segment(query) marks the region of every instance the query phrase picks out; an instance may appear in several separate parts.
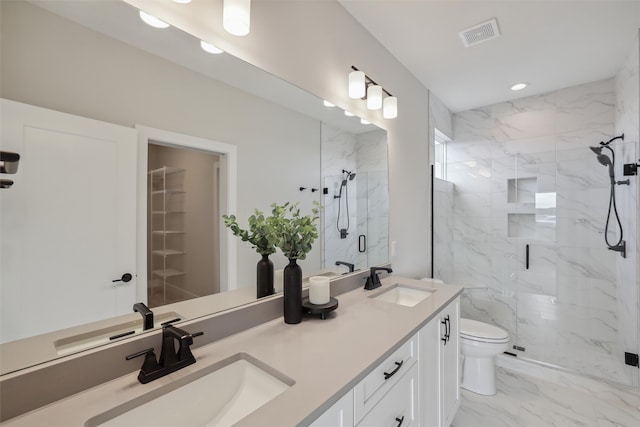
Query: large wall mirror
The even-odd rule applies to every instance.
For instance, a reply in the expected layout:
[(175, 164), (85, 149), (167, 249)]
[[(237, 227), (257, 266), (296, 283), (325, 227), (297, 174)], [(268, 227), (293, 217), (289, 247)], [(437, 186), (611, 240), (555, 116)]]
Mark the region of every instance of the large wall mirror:
[[(75, 271), (56, 271), (55, 252), (70, 255), (75, 241), (53, 222), (49, 232), (38, 234), (28, 229), (29, 242), (15, 243), (26, 231), (14, 226), (15, 236), (2, 235), (2, 290), (1, 375), (116, 340), (130, 339), (132, 335), (118, 336), (122, 332), (142, 333), (142, 317), (132, 309), (133, 301), (151, 305), (158, 322), (202, 316), (255, 301), (255, 270), (259, 256), (253, 249), (229, 235), (218, 215), (236, 213), (242, 225), (255, 208), (268, 212), (272, 203), (299, 202), (303, 211), (310, 211), (314, 200), (322, 203), (320, 237), (302, 266), (305, 275), (322, 274), (334, 276), (388, 262), (388, 205), (386, 132), (324, 105), (318, 98), (225, 53), (217, 55), (203, 52), (197, 39), (174, 28), (154, 29), (141, 22), (136, 9), (121, 1), (57, 1), (3, 0), (0, 4), (2, 54), (0, 96), (8, 101), (52, 111), (61, 121), (93, 120), (103, 140), (109, 140), (111, 132), (135, 140), (125, 147), (132, 156), (113, 155), (111, 170), (117, 170), (134, 157), (134, 200), (137, 211), (133, 231), (134, 263), (103, 278), (105, 288), (127, 285), (113, 282), (130, 268), (136, 288), (116, 303), (105, 297), (76, 302), (70, 310), (65, 304), (77, 296), (67, 286), (69, 275), (83, 272), (89, 281), (97, 281), (88, 265)], [(85, 135), (63, 136), (61, 149), (54, 149), (52, 134), (34, 133), (23, 153), (13, 188), (0, 190), (3, 223), (24, 216), (9, 202), (25, 182), (20, 178), (40, 171), (50, 178), (50, 186), (40, 189), (38, 200), (47, 199), (56, 212), (42, 209), (41, 218), (65, 217), (72, 213), (85, 218), (89, 201), (118, 217), (123, 210), (104, 193), (122, 194), (110, 180), (96, 181), (102, 170), (110, 174), (107, 150), (93, 162), (77, 161)], [(147, 249), (167, 253), (173, 251), (200, 255), (207, 265), (184, 261), (164, 268), (183, 272), (184, 295), (173, 299), (166, 292), (166, 281), (152, 275), (165, 258), (150, 260)], [(178, 226), (200, 241), (193, 243), (177, 240), (159, 245), (151, 239), (161, 221), (150, 212), (171, 212), (171, 219), (162, 218), (162, 227), (175, 231)], [(22, 248), (56, 248), (45, 265), (30, 265), (28, 250), (18, 255), (11, 243)], [(5, 271), (20, 275), (28, 269), (38, 270), (41, 279), (19, 289)], [(35, 324), (23, 329), (19, 312), (33, 312), (38, 307)], [(191, 218), (195, 201), (207, 206), (202, 221)], [(67, 184), (77, 193), (66, 201), (57, 190)], [(102, 231), (101, 237), (115, 247), (119, 234)], [(148, 292), (150, 282), (165, 292), (160, 299)], [(162, 195), (162, 208), (152, 207), (151, 193)], [(283, 255), (272, 257), (277, 270), (287, 265)], [(168, 203), (164, 196), (175, 189), (178, 197)], [(0, 148), (11, 147), (4, 132)], [(15, 124), (15, 134), (28, 134)], [(64, 317), (64, 323), (57, 326), (53, 319)], [(197, 191), (193, 183), (207, 185)], [(34, 151), (40, 145), (49, 151)], [(44, 166), (36, 168), (35, 157)], [(79, 229), (67, 231), (86, 235)]]

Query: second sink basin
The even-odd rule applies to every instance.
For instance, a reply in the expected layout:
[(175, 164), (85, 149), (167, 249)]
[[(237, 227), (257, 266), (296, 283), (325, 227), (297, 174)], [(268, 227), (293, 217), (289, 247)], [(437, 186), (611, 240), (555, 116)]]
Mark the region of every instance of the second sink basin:
[(431, 296), (437, 290), (423, 287), (397, 283), (382, 291), (375, 294), (370, 297), (377, 300), (392, 303), (409, 307), (413, 307), (423, 300)]
[(85, 427), (128, 426), (180, 426), (199, 427), (230, 426), (282, 393), (295, 383), (294, 381), (246, 353), (240, 353), (123, 404), (90, 419), (85, 423)]

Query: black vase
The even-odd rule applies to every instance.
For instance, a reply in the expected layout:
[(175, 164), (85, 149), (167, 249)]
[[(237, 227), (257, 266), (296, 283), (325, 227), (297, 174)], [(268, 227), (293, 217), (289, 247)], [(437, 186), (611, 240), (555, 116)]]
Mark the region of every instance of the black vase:
[(297, 259), (289, 259), (289, 263), (284, 269), (283, 275), (284, 301), (284, 321), (288, 324), (296, 324), (301, 322), (302, 318), (302, 272), (301, 268), (297, 263)]
[(274, 267), (272, 262), (267, 255), (262, 255), (262, 259), (257, 263), (257, 298), (260, 298), (274, 294)]

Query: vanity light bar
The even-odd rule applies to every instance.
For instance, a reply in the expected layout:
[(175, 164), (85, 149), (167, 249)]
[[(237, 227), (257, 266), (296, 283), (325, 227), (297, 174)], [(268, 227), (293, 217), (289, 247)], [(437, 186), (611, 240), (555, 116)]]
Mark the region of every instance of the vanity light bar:
[[(384, 119), (392, 119), (397, 117), (397, 98), (368, 76), (354, 66), (350, 66), (352, 70), (349, 74), (349, 80), (348, 89), (350, 98), (366, 100), (367, 108), (371, 110), (377, 110), (382, 108)], [(385, 98), (384, 94), (388, 95)]]

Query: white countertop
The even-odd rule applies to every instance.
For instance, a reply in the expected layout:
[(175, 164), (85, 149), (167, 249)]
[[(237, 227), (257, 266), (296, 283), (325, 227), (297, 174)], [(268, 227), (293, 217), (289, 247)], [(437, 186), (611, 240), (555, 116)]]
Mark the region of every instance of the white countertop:
[[(88, 419), (141, 395), (238, 353), (246, 353), (293, 379), (295, 384), (267, 404), (240, 421), (237, 426), (283, 426), (306, 425), (321, 414), (359, 381), (399, 345), (414, 334), (441, 309), (461, 293), (462, 287), (391, 276), (381, 280), (385, 288), (397, 282), (437, 289), (435, 293), (412, 308), (367, 298), (383, 288), (372, 291), (357, 289), (338, 296), (339, 306), (326, 320), (305, 316), (300, 324), (288, 325), (280, 318), (193, 350), (197, 363), (145, 385), (137, 381), (137, 371), (7, 421), (3, 426), (83, 426)], [(183, 325), (187, 331), (197, 332), (188, 325)]]

